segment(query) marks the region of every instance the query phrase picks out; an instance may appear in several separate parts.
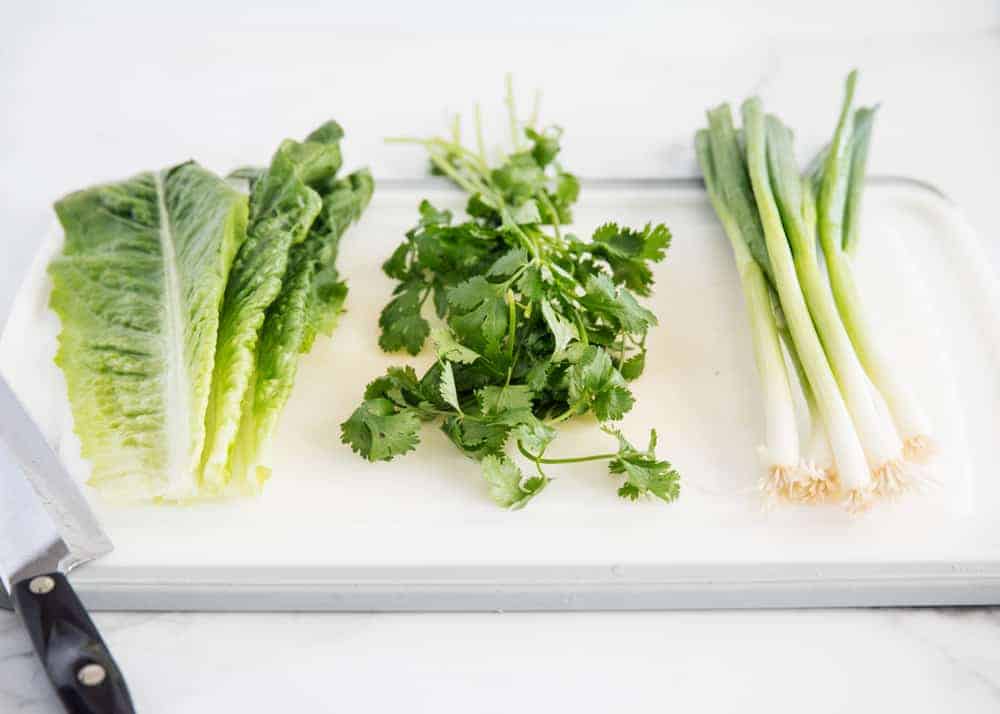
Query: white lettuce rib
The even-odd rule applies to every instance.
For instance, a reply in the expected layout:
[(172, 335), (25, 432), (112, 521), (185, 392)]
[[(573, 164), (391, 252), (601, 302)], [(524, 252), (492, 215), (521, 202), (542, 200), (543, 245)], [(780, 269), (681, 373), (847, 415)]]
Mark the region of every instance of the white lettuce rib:
[(186, 364), (184, 303), (178, 266), (177, 246), (168, 211), (162, 172), (154, 172), (159, 218), (159, 237), (163, 270), (163, 302), (165, 326), (163, 333), (164, 365), (163, 398), (167, 444), (166, 449), (167, 459), (166, 468), (167, 480), (164, 496), (174, 499), (189, 496), (194, 492), (194, 471), (196, 464), (191, 452), (191, 395), (192, 387)]

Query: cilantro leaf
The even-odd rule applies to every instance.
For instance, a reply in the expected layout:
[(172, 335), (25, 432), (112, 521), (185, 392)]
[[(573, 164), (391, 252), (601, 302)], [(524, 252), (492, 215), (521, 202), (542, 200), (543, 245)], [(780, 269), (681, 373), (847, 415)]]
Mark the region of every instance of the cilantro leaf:
[(391, 352), (403, 349), (414, 355), (419, 353), (430, 331), (429, 323), (421, 315), (422, 302), (425, 296), (423, 283), (410, 282), (401, 284), (395, 296), (384, 308), (379, 319), (379, 325), (382, 330), (379, 340), (379, 345), (384, 351)]
[(481, 409), (484, 414), (496, 415), (509, 410), (518, 409), (530, 409), (532, 405), (533, 392), (528, 385), (513, 385), (499, 386), (491, 385), (482, 388), (476, 392)]
[(649, 296), (653, 282), (652, 272), (649, 263), (663, 260), (672, 236), (666, 226), (647, 224), (641, 231), (620, 227), (613, 223), (607, 223), (598, 228), (593, 235), (590, 253), (606, 262), (611, 269), (614, 283), (625, 286), (639, 295)]
[(501, 277), (507, 277), (513, 275), (523, 266), (527, 263), (527, 252), (522, 248), (518, 247), (507, 252), (492, 265), (487, 273), (488, 276)]
[[(576, 202), (578, 198), (580, 190), (580, 184), (577, 178), (573, 175), (568, 173), (560, 172), (558, 176), (555, 197), (557, 206), (561, 207), (565, 206), (567, 211), (569, 206)], [(563, 222), (570, 223), (569, 219)]]
[(517, 205), (511, 214), (511, 218), (515, 224), (526, 225), (540, 223), (542, 219), (537, 203), (533, 200), (528, 200)]
[(460, 311), (468, 311), (474, 309), (487, 300), (499, 297), (498, 287), (488, 282), (484, 276), (476, 276), (450, 289), (448, 293), (449, 302), (452, 307)]
[(432, 294), (435, 311), (438, 317), (443, 319), (447, 314), (448, 310), (447, 291), (443, 281), (436, 279), (433, 283)]
[(535, 456), (541, 456), (555, 438), (556, 430), (537, 419), (530, 422), (520, 424), (513, 429), (512, 435), (523, 448)]
[(554, 353), (561, 353), (568, 345), (571, 341), (579, 339), (579, 334), (575, 325), (570, 322), (555, 310), (550, 301), (546, 300), (541, 302), (542, 315), (555, 341)]
[(597, 418), (602, 421), (615, 420), (621, 419), (634, 406), (634, 399), (631, 392), (627, 388), (618, 386), (609, 386), (594, 396), (592, 408)]
[(680, 492), (680, 475), (669, 462), (657, 459), (655, 452), (657, 437), (656, 431), (651, 429), (649, 445), (645, 451), (640, 451), (630, 444), (620, 430), (606, 429), (606, 433), (616, 437), (620, 443), (617, 457), (609, 463), (609, 472), (614, 475), (625, 475), (625, 481), (619, 489), (619, 495), (624, 498), (635, 501), (641, 496), (652, 495), (666, 502), (676, 500)]
[(492, 226), (499, 226), (502, 222), (497, 207), (492, 201), (487, 199), (481, 193), (476, 193), (470, 196), (466, 206), (466, 213), (473, 218), (479, 219), (485, 224)]
[(350, 418), (341, 425), (341, 441), (351, 446), (352, 450), (370, 461), (390, 460), (396, 456), (413, 450), (419, 442), (420, 419), (414, 411), (407, 409), (400, 410), (392, 401), (382, 398), (365, 400), (354, 412)]
[(502, 507), (512, 510), (517, 510), (523, 507), (532, 498), (544, 489), (550, 480), (540, 476), (526, 479), (522, 474), (519, 468), (507, 457), (490, 455), (484, 458), (481, 463), (483, 477), (488, 482), (490, 495), (496, 503)]
[(430, 274), (437, 280), (452, 285), (474, 275), (482, 273), (501, 255), (506, 246), (493, 229), (486, 229), (476, 223), (468, 222), (452, 226), (431, 225), (410, 232), (416, 249), (415, 268), (419, 270), (421, 279)]
[(443, 363), (439, 387), (440, 397), (448, 404), (455, 408), (460, 413), (462, 412), (459, 402), (453, 369), (450, 362)]
[(420, 222), (420, 226), (448, 225), (451, 223), (453, 215), (451, 211), (447, 210), (437, 210), (428, 200), (424, 200), (419, 204)]
[(408, 240), (396, 247), (390, 258), (383, 263), (382, 267), (383, 271), (388, 277), (399, 280), (405, 279), (408, 274), (408, 264), (413, 248), (412, 244)]
[[(390, 397), (399, 404), (404, 406), (408, 404), (412, 395), (420, 396), (421, 392), (420, 382), (413, 368), (409, 366), (403, 367), (390, 367), (385, 376), (377, 378), (367, 385), (365, 393), (365, 399), (373, 399), (381, 397)], [(395, 398), (391, 395), (400, 395)]]
[(531, 152), (517, 152), (508, 157), (506, 163), (491, 172), (491, 179), (497, 187), (508, 205), (519, 205), (537, 196), (544, 190), (547, 180), (543, 167), (538, 164)]
[(449, 319), (450, 325), (460, 340), (471, 348), (488, 354), (497, 352), (508, 327), (508, 308), (502, 295), (500, 287), (488, 282), (485, 277), (478, 275), (448, 290), (448, 297), (451, 313)]
[(657, 262), (665, 258), (666, 250), (669, 246), (671, 241), (671, 233), (665, 225), (659, 224), (655, 226), (648, 224), (640, 231), (625, 227), (621, 227), (614, 223), (606, 223), (598, 228), (593, 235), (593, 240), (614, 255), (622, 258), (639, 259)]
[(437, 328), (430, 332), (432, 341), (434, 342), (437, 355), (440, 359), (466, 364), (470, 364), (480, 357), (478, 353), (458, 342), (449, 329)]
[(536, 266), (528, 266), (518, 279), (516, 284), (518, 291), (522, 294), (524, 298), (532, 302), (540, 300), (544, 295), (544, 287), (540, 269)]
[(553, 162), (560, 150), (559, 140), (561, 136), (561, 130), (556, 127), (551, 127), (542, 132), (529, 128), (525, 130), (526, 137), (533, 143), (531, 151), (532, 156), (538, 166), (544, 167)]
[(569, 394), (571, 401), (577, 408), (592, 409), (599, 421), (617, 420), (633, 407), (634, 401), (623, 377), (614, 366), (610, 357), (604, 349), (592, 345), (585, 347), (578, 361), (573, 365), (568, 374), (569, 382)]
[(623, 362), (619, 368), (622, 375), (628, 382), (638, 378), (644, 372), (646, 354), (646, 350), (644, 349), (630, 357)]
[(650, 311), (639, 304), (629, 290), (622, 288), (617, 288), (606, 274), (597, 274), (588, 278), (585, 287), (585, 294), (579, 298), (580, 303), (594, 314), (631, 334), (644, 334), (652, 326), (658, 324), (655, 315)]
[(364, 396), (365, 400), (382, 399), (387, 399), (401, 409), (412, 409), (421, 419), (428, 419), (433, 417), (435, 412), (434, 395), (428, 394), (424, 385), (418, 378), (412, 367), (390, 367), (385, 375), (377, 378), (367, 385)]
[[(533, 428), (544, 427), (543, 423), (533, 414), (531, 408), (526, 406), (516, 406), (502, 407), (492, 401), (503, 402), (507, 397), (494, 393), (484, 398), (492, 410), (488, 412), (480, 408), (478, 412), (458, 414), (447, 419), (442, 428), (456, 446), (469, 456), (477, 459), (490, 454), (500, 454), (507, 444), (512, 430), (522, 426), (527, 426)], [(521, 403), (525, 401), (522, 390), (516, 390), (510, 399)]]
[(455, 415), (447, 418), (442, 426), (443, 430), (454, 444), (468, 456), (478, 459), (488, 455), (501, 453), (507, 442), (511, 428), (510, 425), (493, 421)]
[(545, 388), (548, 380), (548, 374), (551, 367), (551, 363), (546, 361), (541, 361), (535, 363), (528, 371), (524, 377), (526, 385), (534, 392), (540, 392)]

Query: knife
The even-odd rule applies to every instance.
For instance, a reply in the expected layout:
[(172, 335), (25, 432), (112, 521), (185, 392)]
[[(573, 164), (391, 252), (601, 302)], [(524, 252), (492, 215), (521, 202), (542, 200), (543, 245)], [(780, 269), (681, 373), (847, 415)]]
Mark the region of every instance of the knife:
[(108, 553), (112, 547), (83, 495), (5, 379), (0, 374), (0, 579), (14, 608), (27, 629), (38, 656), (66, 711), (72, 714), (134, 714), (134, 707), (123, 676), (66, 576), (72, 568)]

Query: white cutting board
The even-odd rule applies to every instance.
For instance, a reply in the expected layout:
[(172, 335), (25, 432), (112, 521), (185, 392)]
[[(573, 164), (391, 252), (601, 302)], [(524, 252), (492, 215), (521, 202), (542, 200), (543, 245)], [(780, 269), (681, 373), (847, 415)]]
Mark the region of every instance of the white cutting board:
[[(694, 182), (585, 182), (575, 228), (584, 235), (606, 219), (634, 225), (663, 221), (673, 230), (674, 244), (660, 267), (651, 306), (662, 322), (652, 333), (646, 373), (635, 385), (637, 404), (624, 423), (625, 432), (640, 443), (651, 426), (660, 432), (660, 450), (683, 474), (682, 496), (676, 503), (620, 501), (603, 462), (552, 468), (556, 480), (522, 512), (505, 512), (492, 505), (476, 464), (460, 456), (439, 431), (427, 426), (419, 450), (389, 463), (368, 464), (340, 443), (339, 425), (360, 401), (365, 384), (392, 364), (409, 362), (421, 369), (428, 360), (380, 352), (375, 321), (393, 286), (378, 268), (414, 222), (420, 198), (459, 210), (462, 198), (435, 181), (380, 185), (363, 221), (345, 236), (340, 263), (351, 284), (347, 312), (332, 340), (321, 340), (304, 360), (276, 438), (273, 477), (259, 499), (183, 507), (109, 504), (91, 495), (116, 551), (74, 573), (74, 581), (89, 605), (100, 608), (235, 609), (482, 609), (808, 606), (1000, 602), (1000, 491), (994, 462), (1000, 401), (1000, 293), (976, 238), (955, 206), (932, 189), (906, 180), (874, 180), (866, 194), (859, 276), (869, 306), (898, 363), (931, 414), (940, 450), (931, 470), (938, 486), (856, 518), (835, 507), (763, 510), (754, 486), (759, 473), (755, 453), (762, 431), (761, 404), (738, 280), (728, 245), (702, 192)], [(0, 344), (0, 365), (76, 476), (86, 478), (53, 354), (59, 320), (48, 310), (45, 266), (62, 238), (53, 231), (20, 292)], [(552, 456), (606, 451), (607, 438), (585, 421), (568, 427), (552, 447)]]

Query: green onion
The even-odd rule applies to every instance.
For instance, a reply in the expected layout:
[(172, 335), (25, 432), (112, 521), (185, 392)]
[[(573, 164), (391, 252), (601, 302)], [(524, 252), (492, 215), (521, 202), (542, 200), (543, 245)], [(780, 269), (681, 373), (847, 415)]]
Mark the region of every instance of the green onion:
[[(801, 287), (797, 269), (767, 168), (766, 134), (764, 116), (759, 99), (753, 98), (744, 103), (742, 108), (748, 167), (775, 279), (775, 284), (788, 325), (810, 386), (814, 392), (833, 452), (839, 480), (853, 500), (865, 500), (871, 485), (871, 478), (860, 439), (813, 322), (816, 316), (811, 314)], [(804, 236), (792, 235), (801, 248), (805, 242)]]
[[(803, 175), (796, 161), (791, 130), (774, 116), (765, 114), (758, 97), (742, 103), (742, 136), (736, 132), (728, 104), (708, 111), (708, 129), (696, 133), (696, 147), (710, 199), (730, 241), (740, 274), (754, 338), (755, 357), (764, 389), (767, 430), (765, 490), (796, 502), (815, 502), (840, 491), (850, 508), (866, 506), (874, 496), (890, 496), (904, 489), (913, 476), (906, 463), (926, 455), (931, 447), (928, 422), (906, 383), (876, 343), (853, 273), (852, 262), (860, 237), (860, 216), (874, 108), (851, 109), (857, 73), (851, 72), (833, 139)], [(804, 455), (800, 452), (786, 352), (808, 411), (810, 433)]]
[(800, 459), (798, 489), (789, 500), (813, 503), (826, 500), (836, 489), (837, 485), (836, 469), (833, 464), (833, 455), (815, 396), (809, 385), (808, 379), (789, 331), (778, 306), (777, 313), (780, 317), (778, 324), (779, 333), (796, 373), (798, 381), (807, 409), (809, 433), (805, 448)]
[(735, 132), (721, 129), (711, 134), (706, 130), (697, 131), (695, 139), (696, 150), (710, 200), (729, 239), (737, 266), (749, 316), (754, 354), (765, 403), (765, 443), (758, 449), (765, 471), (762, 487), (770, 496), (787, 495), (793, 486), (799, 463), (799, 446), (794, 403), (773, 309), (768, 282), (761, 267), (751, 254), (748, 245), (748, 235), (760, 234), (759, 222), (754, 221), (752, 200)]
[[(902, 468), (902, 444), (892, 423), (879, 412), (872, 397), (868, 378), (839, 314), (831, 289), (824, 276), (817, 256), (814, 214), (814, 200), (808, 183), (802, 181), (795, 160), (791, 132), (775, 117), (767, 115), (765, 134), (768, 174), (793, 254), (793, 258), (806, 303), (862, 445), (873, 477), (878, 486), (899, 480)], [(748, 134), (756, 129), (757, 118), (753, 117), (746, 123)]]
[[(913, 460), (925, 458), (933, 448), (929, 420), (909, 386), (892, 365), (879, 343), (867, 317), (860, 292), (853, 275), (852, 258), (858, 245), (860, 230), (860, 209), (871, 131), (876, 108), (862, 107), (850, 115), (857, 73), (853, 72), (848, 77), (844, 101), (834, 138), (822, 166), (819, 208), (819, 236), (837, 306), (857, 354), (877, 394), (872, 398), (884, 400), (902, 438), (906, 457)], [(889, 479), (882, 487), (887, 491), (897, 490), (904, 484)]]

